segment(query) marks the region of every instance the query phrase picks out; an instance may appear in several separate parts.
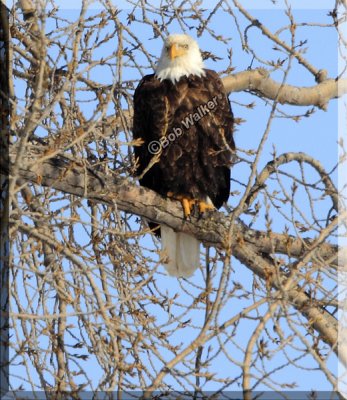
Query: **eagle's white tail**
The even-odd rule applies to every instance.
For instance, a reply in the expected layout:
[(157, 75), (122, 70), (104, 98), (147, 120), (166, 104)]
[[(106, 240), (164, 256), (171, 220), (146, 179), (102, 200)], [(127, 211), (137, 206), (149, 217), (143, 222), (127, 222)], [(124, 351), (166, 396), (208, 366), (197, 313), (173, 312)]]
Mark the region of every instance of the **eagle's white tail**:
[(200, 264), (200, 244), (198, 240), (188, 234), (180, 232), (176, 232), (172, 229), (164, 225), (161, 225), (161, 238), (162, 250), (167, 262), (163, 264), (170, 276), (187, 277), (191, 276)]

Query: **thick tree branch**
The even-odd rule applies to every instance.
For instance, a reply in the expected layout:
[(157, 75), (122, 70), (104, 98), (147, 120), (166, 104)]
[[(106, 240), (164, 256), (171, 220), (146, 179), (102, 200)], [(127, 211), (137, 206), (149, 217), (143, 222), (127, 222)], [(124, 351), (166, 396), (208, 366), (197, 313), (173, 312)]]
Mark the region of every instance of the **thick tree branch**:
[(222, 78), (224, 86), (227, 92), (235, 92), (249, 90), (257, 92), (262, 96), (269, 99), (273, 99), (277, 98), (277, 101), (282, 104), (288, 104), (300, 106), (308, 106), (312, 105), (323, 109), (327, 109), (327, 103), (332, 99), (341, 96), (347, 92), (347, 81), (344, 79), (338, 80), (332, 79), (328, 79), (311, 87), (300, 87), (284, 84), (278, 97), (278, 92), (282, 84), (275, 81), (269, 77), (269, 72), (264, 69), (257, 69), (242, 72)]
[[(285, 294), (288, 298), (293, 306), (305, 315), (314, 329), (320, 333), (322, 339), (332, 347), (336, 353), (338, 352), (337, 345), (338, 323), (336, 319), (321, 307), (317, 307), (317, 304), (311, 299), (297, 286), (292, 286)], [(271, 285), (280, 290), (285, 284), (285, 278), (278, 279), (274, 276), (276, 268), (272, 263), (271, 259), (265, 260), (259, 253), (255, 245), (247, 245), (243, 246), (236, 246), (233, 250), (233, 255), (237, 258), (257, 275), (268, 281), (271, 279)], [(340, 360), (347, 366), (346, 346), (339, 349)]]
[[(192, 234), (205, 244), (217, 247), (224, 247), (225, 238), (230, 229), (230, 221), (223, 213), (217, 212), (212, 213), (206, 218), (198, 219), (193, 217), (191, 221), (184, 220), (181, 206), (179, 202), (163, 198), (154, 192), (138, 186), (124, 179), (120, 179), (87, 169), (79, 162), (60, 156), (36, 163), (31, 167), (26, 167), (31, 163), (25, 163), (18, 169), (19, 178), (39, 185), (51, 187), (60, 191), (82, 197), (98, 203), (117, 204), (118, 209), (144, 217), (154, 222), (166, 224), (176, 230)], [(290, 235), (254, 230), (245, 226), (242, 222), (238, 222), (233, 228), (234, 236), (232, 240), (232, 246), (244, 243), (257, 246), (258, 252), (267, 254), (276, 253), (284, 254), (294, 257), (301, 257), (310, 247), (312, 243), (311, 239), (296, 238)], [(315, 256), (321, 260), (325, 261), (335, 269), (337, 265), (337, 246), (325, 243), (316, 248)]]

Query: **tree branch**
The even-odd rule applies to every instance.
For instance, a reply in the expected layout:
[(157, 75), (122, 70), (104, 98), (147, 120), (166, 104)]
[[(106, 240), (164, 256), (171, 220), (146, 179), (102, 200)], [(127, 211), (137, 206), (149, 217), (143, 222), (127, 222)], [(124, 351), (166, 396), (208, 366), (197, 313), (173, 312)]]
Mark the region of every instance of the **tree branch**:
[[(261, 95), (269, 99), (277, 99), (278, 103), (300, 106), (308, 106), (313, 105), (325, 110), (329, 101), (330, 100), (341, 96), (347, 92), (347, 79), (342, 79), (338, 80), (332, 79), (327, 79), (317, 85), (310, 87), (299, 87), (286, 84), (281, 87), (281, 83), (275, 81), (269, 77), (269, 72), (264, 69), (255, 69), (241, 72), (222, 78), (223, 83), (227, 92), (235, 92), (247, 90), (256, 91)], [(278, 94), (280, 86), (282, 91)]]
[[(19, 167), (18, 177), (28, 182), (49, 187), (84, 198), (97, 203), (116, 204), (120, 210), (141, 216), (154, 222), (166, 224), (176, 230), (191, 234), (207, 245), (223, 248), (225, 238), (230, 229), (230, 220), (222, 213), (217, 211), (209, 214), (207, 218), (199, 219), (193, 216), (190, 221), (183, 218), (182, 206), (179, 202), (164, 198), (153, 191), (138, 186), (124, 179), (118, 179), (88, 168), (77, 161), (61, 156), (44, 160), (45, 161), (36, 160), (32, 167), (28, 167), (32, 160), (28, 159)], [(251, 245), (256, 245), (259, 252), (269, 254), (274, 253), (285, 254), (291, 257), (301, 257), (311, 246), (314, 240), (298, 238), (285, 234), (275, 233), (251, 229), (240, 221), (233, 227), (234, 236), (232, 240), (232, 247), (244, 243)], [(323, 242), (316, 250), (315, 255), (320, 259), (329, 263), (332, 267), (337, 268), (337, 246)], [(6, 170), (6, 166), (1, 165), (1, 169)]]

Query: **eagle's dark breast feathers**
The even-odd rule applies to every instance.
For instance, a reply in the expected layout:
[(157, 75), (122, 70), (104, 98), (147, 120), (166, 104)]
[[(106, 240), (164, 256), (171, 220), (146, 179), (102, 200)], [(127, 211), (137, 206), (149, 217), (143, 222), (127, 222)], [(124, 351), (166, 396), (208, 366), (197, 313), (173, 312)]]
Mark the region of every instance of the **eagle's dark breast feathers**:
[(235, 147), (233, 139), (233, 115), (222, 83), (217, 73), (211, 70), (205, 70), (206, 75), (202, 77), (195, 76), (183, 77), (174, 84), (169, 80), (159, 81), (153, 74), (145, 76), (141, 81), (135, 92), (134, 99), (134, 114), (133, 129), (134, 139), (142, 138), (143, 144), (135, 147), (135, 155), (138, 160), (137, 173), (140, 177), (154, 156), (147, 147), (155, 140), (163, 146), (157, 162), (140, 178), (140, 184), (155, 191), (164, 196), (169, 192), (200, 200), (206, 200), (207, 195), (216, 207), (220, 208), (228, 199), (230, 190), (230, 169), (232, 157)]

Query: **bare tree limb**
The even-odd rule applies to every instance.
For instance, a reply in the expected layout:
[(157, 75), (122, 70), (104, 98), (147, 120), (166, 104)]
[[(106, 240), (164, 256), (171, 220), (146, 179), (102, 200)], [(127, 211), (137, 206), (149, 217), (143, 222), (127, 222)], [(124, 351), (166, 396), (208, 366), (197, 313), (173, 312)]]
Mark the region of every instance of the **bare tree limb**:
[(306, 106), (313, 105), (325, 110), (329, 101), (334, 98), (341, 96), (347, 92), (347, 81), (344, 79), (339, 80), (331, 79), (327, 79), (317, 85), (310, 87), (299, 87), (286, 84), (282, 86), (280, 95), (277, 97), (281, 84), (275, 81), (269, 77), (269, 72), (264, 69), (257, 69), (242, 72), (222, 78), (223, 83), (227, 92), (235, 92), (247, 90), (256, 91), (261, 95), (269, 99), (277, 99), (278, 103), (285, 104), (283, 103), (299, 106)]
[[(212, 245), (218, 247), (223, 247), (223, 242), (230, 227), (229, 219), (223, 213), (215, 212), (206, 219), (200, 219), (194, 218), (190, 221), (184, 220), (181, 206), (179, 202), (163, 198), (154, 192), (123, 179), (118, 180), (109, 176), (95, 172), (90, 169), (86, 171), (83, 165), (64, 157), (59, 156), (37, 164), (29, 170), (26, 163), (20, 167), (18, 173), (20, 178), (38, 185), (47, 186), (68, 193), (85, 198), (97, 203), (116, 204), (119, 209), (129, 213), (133, 213), (158, 223), (164, 223), (176, 230), (192, 234), (207, 245)], [(277, 253), (284, 254), (294, 257), (301, 257), (310, 247), (312, 240), (296, 238), (286, 234), (272, 233), (250, 229), (240, 222), (233, 228), (235, 235), (232, 240), (233, 245), (245, 242), (251, 245), (257, 244), (258, 250), (265, 253)], [(316, 256), (328, 261), (330, 265), (336, 267), (337, 263), (337, 247), (327, 243), (323, 243), (316, 252)]]
[(327, 71), (317, 69), (306, 60), (300, 52), (295, 50), (295, 48), (279, 38), (278, 35), (272, 34), (270, 30), (263, 24), (257, 19), (252, 16), (237, 0), (233, 0), (235, 5), (244, 16), (245, 18), (249, 20), (252, 25), (256, 27), (266, 36), (272, 41), (278, 45), (285, 50), (288, 54), (292, 54), (298, 61), (301, 64), (309, 71), (313, 74), (317, 82), (322, 82), (326, 77)]

